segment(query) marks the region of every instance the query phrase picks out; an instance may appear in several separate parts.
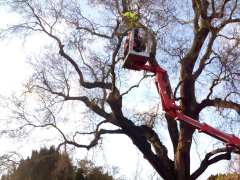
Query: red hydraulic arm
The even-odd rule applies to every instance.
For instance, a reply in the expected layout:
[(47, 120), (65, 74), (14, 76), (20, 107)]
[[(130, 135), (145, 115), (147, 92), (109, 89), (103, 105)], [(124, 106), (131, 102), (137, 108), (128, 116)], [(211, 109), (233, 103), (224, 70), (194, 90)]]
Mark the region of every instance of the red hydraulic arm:
[(145, 71), (153, 72), (155, 76), (155, 81), (159, 96), (161, 97), (163, 110), (169, 113), (174, 119), (186, 124), (196, 129), (198, 129), (198, 132), (202, 132), (224, 142), (226, 146), (231, 146), (240, 150), (240, 139), (234, 135), (232, 134), (226, 134), (213, 128), (205, 123), (201, 123), (184, 115), (177, 111), (182, 110), (183, 110), (183, 108), (176, 105), (175, 102), (167, 72), (159, 66), (155, 66), (143, 65), (145, 64), (147, 60), (136, 57), (132, 57), (130, 65), (126, 66), (123, 65), (124, 68), (132, 69), (137, 70), (147, 70)]

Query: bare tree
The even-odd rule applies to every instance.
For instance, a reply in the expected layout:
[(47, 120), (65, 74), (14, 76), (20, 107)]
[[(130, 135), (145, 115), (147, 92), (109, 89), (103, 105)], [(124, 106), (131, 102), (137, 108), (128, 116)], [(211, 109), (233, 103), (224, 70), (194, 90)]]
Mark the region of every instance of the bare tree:
[(12, 151), (6, 154), (2, 156), (1, 155), (0, 162), (0, 170), (1, 174), (6, 173), (12, 173), (19, 164), (23, 159), (22, 155), (16, 152)]
[[(239, 56), (239, 2), (235, 0), (194, 0), (190, 1), (154, 0), (88, 0), (88, 5), (98, 9), (99, 13), (89, 17), (83, 14), (81, 5), (82, 1), (72, 0), (59, 0), (55, 1), (47, 0), (1, 0), (0, 5), (12, 12), (18, 13), (21, 18), (21, 22), (1, 30), (1, 38), (5, 39), (15, 35), (26, 41), (31, 34), (40, 33), (47, 35), (49, 41), (44, 49), (31, 59), (31, 63), (35, 71), (26, 85), (26, 90), (21, 97), (13, 99), (8, 108), (14, 109), (14, 115), (7, 121), (14, 123), (16, 119), (18, 124), (3, 131), (2, 133), (14, 137), (21, 137), (29, 135), (36, 128), (54, 127), (62, 137), (58, 149), (64, 145), (90, 149), (99, 144), (104, 134), (124, 134), (128, 136), (156, 171), (163, 179), (190, 180), (196, 179), (211, 165), (222, 160), (231, 160), (231, 152), (237, 152), (234, 148), (218, 146), (206, 154), (197, 170), (190, 175), (190, 151), (195, 130), (187, 125), (175, 122), (170, 115), (166, 114), (167, 129), (171, 140), (174, 152), (174, 157), (172, 161), (168, 156), (168, 150), (163, 144), (158, 131), (154, 130), (155, 122), (163, 119), (157, 107), (153, 113), (140, 112), (135, 109), (129, 110), (129, 104), (130, 92), (138, 86), (142, 79), (146, 79), (149, 75), (139, 78), (137, 84), (131, 84), (131, 72), (121, 69), (121, 62), (123, 51), (123, 41), (129, 31), (122, 21), (122, 13), (129, 11), (135, 14), (139, 20), (140, 29), (150, 32), (151, 50), (149, 62), (152, 66), (163, 64), (170, 74), (174, 74), (174, 78), (170, 76), (175, 85), (174, 94), (184, 109), (182, 113), (194, 119), (204, 121), (203, 117), (213, 117), (205, 111), (215, 112), (218, 120), (217, 124), (221, 130), (232, 129), (233, 133), (238, 133), (237, 125), (240, 113), (239, 94), (240, 67)], [(59, 122), (78, 121), (77, 130), (66, 135), (64, 127), (60, 127)], [(88, 134), (91, 138), (87, 145), (82, 142), (81, 137)], [(100, 127), (106, 124), (111, 124), (112, 128), (106, 129)], [(72, 116), (73, 111), (77, 112), (78, 116)], [(30, 105), (32, 97), (35, 103)]]

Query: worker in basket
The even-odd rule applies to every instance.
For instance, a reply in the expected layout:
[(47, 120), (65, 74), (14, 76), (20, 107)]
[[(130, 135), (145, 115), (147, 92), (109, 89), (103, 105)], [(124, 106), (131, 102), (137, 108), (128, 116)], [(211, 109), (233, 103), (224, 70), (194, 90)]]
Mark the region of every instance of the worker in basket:
[[(137, 19), (133, 13), (127, 12), (123, 14), (123, 21), (125, 21), (125, 22), (127, 26), (127, 27), (131, 28), (135, 28), (134, 37), (134, 39), (133, 50), (137, 52), (142, 52), (143, 49), (142, 48), (140, 40), (141, 39), (139, 35), (139, 29), (138, 31), (139, 25)], [(129, 42), (130, 36), (130, 32), (126, 40), (125, 44), (124, 57), (125, 57), (128, 51)]]

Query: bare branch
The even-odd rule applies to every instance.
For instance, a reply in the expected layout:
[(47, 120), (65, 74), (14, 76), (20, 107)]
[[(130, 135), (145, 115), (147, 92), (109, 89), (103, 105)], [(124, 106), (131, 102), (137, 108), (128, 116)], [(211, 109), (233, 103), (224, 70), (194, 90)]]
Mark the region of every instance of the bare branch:
[(170, 13), (177, 22), (182, 25), (190, 24), (194, 23), (194, 20), (189, 21), (185, 22), (181, 22), (171, 11), (172, 10), (167, 9), (169, 10), (166, 12)]
[[(200, 167), (192, 174), (188, 180), (194, 180), (198, 178), (207, 168), (210, 165), (222, 160), (230, 160), (231, 158), (231, 152), (233, 152), (234, 148), (230, 147), (227, 147), (225, 148), (213, 150), (212, 152), (206, 154), (205, 157), (201, 163)], [(214, 158), (210, 159), (210, 158), (215, 155), (216, 155)], [(218, 156), (217, 154), (219, 154)], [(223, 153), (225, 154), (222, 154)]]
[(219, 98), (215, 98), (217, 99), (209, 100), (211, 99), (206, 99), (201, 102), (198, 111), (199, 109), (199, 112), (206, 107), (209, 106), (219, 107), (224, 108), (229, 108), (235, 110), (240, 116), (240, 104), (232, 102), (231, 100), (227, 101), (228, 100), (223, 100)]
[(165, 117), (167, 121), (167, 124), (169, 135), (171, 139), (173, 145), (174, 153), (174, 154), (176, 153), (179, 140), (179, 133), (177, 125), (177, 122), (167, 113), (166, 112)]
[(95, 137), (91, 142), (89, 145), (85, 145), (79, 144), (73, 141), (66, 140), (58, 145), (57, 151), (59, 151), (59, 149), (60, 149), (62, 145), (67, 145), (65, 144), (74, 145), (75, 147), (82, 148), (86, 148), (88, 150), (94, 147), (98, 144), (98, 142), (101, 138), (100, 136), (104, 134), (125, 134), (123, 130), (117, 129), (119, 130), (110, 130), (100, 129), (100, 131), (96, 132)]
[(210, 17), (209, 18), (209, 19), (218, 18), (222, 18), (224, 14), (225, 7), (227, 2), (231, 1), (229, 0), (224, 0), (222, 4), (219, 12), (216, 12), (215, 6), (215, 2), (212, 0), (212, 7), (213, 11)]
[(106, 120), (102, 121), (97, 125), (96, 131), (90, 132), (83, 132), (79, 133), (81, 132), (76, 132), (74, 136), (74, 138), (77, 134), (84, 135), (88, 135), (92, 134), (97, 133), (100, 126), (101, 125), (105, 123), (106, 123), (110, 122)]
[(83, 87), (91, 89), (92, 88), (99, 87), (109, 89), (111, 88), (111, 83), (93, 82), (94, 83), (86, 82), (85, 83), (84, 78), (82, 73), (77, 64), (70, 56), (66, 54), (63, 48), (64, 48), (64, 46), (61, 42), (59, 38), (56, 36), (55, 36), (46, 30), (43, 25), (40, 17), (36, 14), (34, 9), (31, 5), (26, 2), (26, 3), (32, 11), (32, 12), (34, 16), (38, 21), (39, 24), (43, 31), (44, 32), (49, 36), (55, 40), (56, 40), (59, 46), (59, 54), (69, 61), (73, 66), (77, 72), (80, 78), (79, 82)]
[(176, 98), (176, 94), (178, 89), (182, 83), (183, 83), (185, 78), (184, 78), (180, 80), (174, 91), (174, 97), (176, 101), (177, 99), (180, 100), (182, 98)]
[(207, 48), (207, 50), (206, 50), (204, 55), (200, 62), (199, 67), (195, 72), (193, 75), (193, 79), (196, 80), (200, 75), (205, 67), (206, 63), (206, 61), (209, 57), (212, 51), (212, 47), (215, 39), (216, 39), (217, 36), (214, 34), (213, 33), (209, 41)]
[(86, 27), (80, 27), (78, 23), (73, 23), (77, 26), (76, 29), (81, 30), (85, 30), (89, 32), (93, 35), (104, 38), (111, 39), (117, 34), (117, 31), (119, 27), (120, 22), (117, 20), (117, 24), (113, 32), (112, 32), (111, 36), (104, 35), (99, 33), (97, 33), (94, 31), (93, 31), (90, 29)]
[[(235, 3), (233, 8), (229, 16), (229, 19), (232, 19), (233, 12), (236, 10), (238, 0), (235, 0)], [(225, 0), (224, 2), (224, 4), (225, 2), (224, 7), (226, 3), (227, 2), (231, 0)], [(222, 8), (222, 12), (224, 9), (225, 8)]]
[(146, 75), (138, 82), (139, 83), (131, 87), (125, 92), (122, 94), (121, 95), (121, 96), (125, 96), (124, 95), (129, 93), (133, 88), (135, 88), (139, 87), (139, 86), (143, 79), (147, 78), (148, 77), (152, 77), (152, 75)]
[(9, 151), (11, 152), (8, 152), (2, 156), (0, 158), (0, 167), (1, 173), (4, 172), (10, 171), (10, 172), (19, 165), (20, 161), (23, 160), (23, 156), (20, 154), (14, 151)]

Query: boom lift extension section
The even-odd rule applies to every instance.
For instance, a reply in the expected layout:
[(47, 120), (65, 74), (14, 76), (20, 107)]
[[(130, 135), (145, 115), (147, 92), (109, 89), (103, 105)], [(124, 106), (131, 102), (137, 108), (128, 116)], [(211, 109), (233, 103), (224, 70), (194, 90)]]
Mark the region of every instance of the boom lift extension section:
[(145, 65), (149, 59), (144, 56), (141, 57), (129, 54), (125, 59), (123, 63), (122, 67), (127, 69), (138, 70), (138, 71), (143, 70), (150, 71), (148, 72), (153, 72), (155, 76), (155, 81), (159, 96), (160, 96), (162, 102), (162, 106), (163, 110), (169, 113), (174, 119), (186, 124), (196, 129), (198, 129), (198, 132), (202, 132), (224, 142), (226, 146), (231, 146), (240, 150), (240, 139), (234, 135), (232, 134), (226, 134), (213, 128), (205, 123), (201, 123), (184, 115), (179, 112), (179, 110), (183, 110), (183, 108), (176, 105), (175, 102), (167, 72), (159, 66), (153, 66)]

